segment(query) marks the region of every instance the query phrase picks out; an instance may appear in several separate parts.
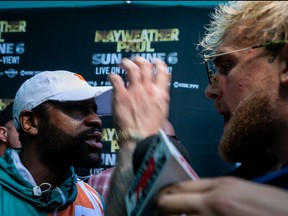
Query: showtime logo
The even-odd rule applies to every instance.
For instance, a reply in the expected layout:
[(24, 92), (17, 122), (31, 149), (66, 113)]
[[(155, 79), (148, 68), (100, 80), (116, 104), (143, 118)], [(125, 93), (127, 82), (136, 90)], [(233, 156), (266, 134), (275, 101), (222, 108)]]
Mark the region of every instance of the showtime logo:
[(173, 85), (174, 88), (180, 88), (195, 89), (199, 89), (199, 84), (185, 83), (174, 82)]

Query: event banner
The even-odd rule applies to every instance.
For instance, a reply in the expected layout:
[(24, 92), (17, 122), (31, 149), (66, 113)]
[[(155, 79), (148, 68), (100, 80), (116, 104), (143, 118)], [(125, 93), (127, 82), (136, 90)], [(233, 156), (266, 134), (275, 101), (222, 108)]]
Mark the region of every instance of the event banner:
[[(108, 86), (112, 84), (107, 80), (108, 73), (115, 73), (125, 77), (125, 71), (119, 67), (122, 57), (131, 58), (135, 56), (141, 56), (152, 62), (156, 57), (164, 60), (172, 77), (170, 87), (171, 99), (169, 119), (172, 123), (181, 142), (188, 150), (191, 156), (194, 169), (198, 172), (199, 176), (213, 176), (222, 174), (229, 171), (234, 165), (228, 165), (219, 158), (217, 151), (217, 145), (223, 129), (223, 119), (214, 110), (212, 102), (205, 98), (204, 92), (208, 82), (202, 57), (196, 49), (197, 43), (204, 32), (204, 25), (209, 22), (209, 14), (213, 8), (207, 8), (176, 6), (161, 6), (116, 4), (116, 5), (74, 8), (53, 8), (0, 10), (0, 109), (2, 109), (12, 101), (19, 86), (27, 79), (46, 70), (66, 70), (79, 73), (86, 79), (91, 86)], [(97, 173), (109, 167), (117, 165), (117, 153), (119, 149), (116, 132), (113, 126), (111, 117), (103, 117), (103, 142), (102, 165), (85, 173), (90, 174)]]

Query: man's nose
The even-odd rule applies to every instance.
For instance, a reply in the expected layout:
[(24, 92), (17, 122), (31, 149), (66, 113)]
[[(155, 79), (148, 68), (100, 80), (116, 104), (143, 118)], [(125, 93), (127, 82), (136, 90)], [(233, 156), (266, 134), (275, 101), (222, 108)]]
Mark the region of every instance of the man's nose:
[(222, 97), (222, 93), (223, 94), (218, 82), (217, 83), (213, 83), (207, 86), (205, 90), (205, 96), (212, 100), (215, 100)]
[(102, 127), (102, 121), (99, 116), (95, 113), (91, 113), (85, 120), (85, 124), (88, 126), (98, 128)]

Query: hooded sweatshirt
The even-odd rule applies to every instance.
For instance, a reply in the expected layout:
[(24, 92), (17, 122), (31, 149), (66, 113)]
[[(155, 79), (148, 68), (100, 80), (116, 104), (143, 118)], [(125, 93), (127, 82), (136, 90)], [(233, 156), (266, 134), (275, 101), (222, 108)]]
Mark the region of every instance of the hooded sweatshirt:
[(17, 151), (10, 149), (5, 152), (4, 157), (0, 157), (0, 216), (13, 216), (26, 215), (32, 216), (36, 215), (51, 216), (53, 215), (64, 216), (104, 216), (104, 211), (105, 205), (102, 197), (87, 184), (77, 178), (77, 175), (73, 174), (75, 169), (71, 168), (71, 175), (58, 187), (52, 189), (50, 183), (44, 183), (40, 185), (36, 185), (35, 181), (29, 171), (25, 168), (21, 162)]

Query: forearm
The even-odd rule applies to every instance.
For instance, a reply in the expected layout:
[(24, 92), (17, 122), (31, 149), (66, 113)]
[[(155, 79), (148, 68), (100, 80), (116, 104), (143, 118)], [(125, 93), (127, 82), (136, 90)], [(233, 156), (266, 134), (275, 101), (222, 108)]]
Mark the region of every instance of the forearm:
[(169, 92), (169, 85), (171, 77), (167, 71), (167, 65), (161, 60), (155, 60), (153, 64), (141, 57), (136, 57), (131, 60), (126, 58), (121, 61), (121, 68), (127, 72), (126, 78), (129, 85), (125, 86), (122, 77), (114, 73), (109, 74), (109, 79), (113, 86), (114, 91), (113, 108), (113, 121), (116, 129), (120, 130), (120, 138), (125, 136), (124, 142), (119, 141), (120, 150), (118, 164), (112, 177), (110, 191), (108, 198), (107, 211), (107, 216), (126, 216), (125, 196), (134, 177), (133, 169), (132, 156), (137, 142), (158, 132), (167, 117), (168, 113), (170, 97)]
[(134, 177), (132, 159), (133, 154), (136, 144), (134, 141), (126, 141), (124, 142), (129, 142), (127, 146), (122, 146), (120, 151), (119, 152), (118, 160), (118, 164), (114, 172), (111, 180), (110, 191), (107, 201), (107, 208), (106, 215), (109, 216), (125, 216), (127, 215), (125, 202), (125, 196)]

